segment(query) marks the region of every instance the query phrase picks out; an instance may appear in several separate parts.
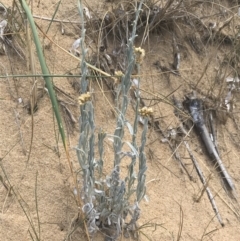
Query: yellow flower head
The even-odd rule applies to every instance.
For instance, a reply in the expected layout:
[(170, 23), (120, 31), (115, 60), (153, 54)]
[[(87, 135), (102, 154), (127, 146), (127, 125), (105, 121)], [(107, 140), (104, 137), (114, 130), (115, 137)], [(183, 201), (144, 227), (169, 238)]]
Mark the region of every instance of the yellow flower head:
[(152, 115), (153, 115), (153, 109), (151, 108), (149, 108), (145, 106), (145, 108), (144, 106), (141, 110), (140, 108), (139, 111), (140, 115), (144, 117), (148, 117)]
[(134, 52), (135, 50), (136, 63), (142, 64), (140, 63), (142, 63), (145, 56), (145, 50), (140, 47), (136, 48), (135, 46)]
[(114, 75), (115, 73), (115, 77), (116, 76), (118, 77), (114, 78), (115, 82), (114, 84), (119, 84), (121, 81), (121, 79), (124, 75), (122, 71), (115, 71)]
[(78, 102), (80, 106), (85, 104), (87, 101), (91, 100), (91, 95), (88, 91), (87, 93), (85, 93), (79, 96), (78, 101)]
[(122, 71), (115, 71), (115, 75), (119, 77), (122, 77), (124, 74), (123, 75)]

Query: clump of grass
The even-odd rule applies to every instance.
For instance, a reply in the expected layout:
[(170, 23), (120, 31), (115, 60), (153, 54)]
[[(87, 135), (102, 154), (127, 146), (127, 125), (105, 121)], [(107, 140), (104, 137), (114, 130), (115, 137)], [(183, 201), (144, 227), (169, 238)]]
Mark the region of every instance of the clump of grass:
[[(78, 145), (76, 149), (78, 160), (82, 170), (82, 187), (81, 194), (84, 204), (82, 209), (85, 214), (89, 234), (93, 235), (99, 230), (105, 233), (109, 240), (115, 240), (125, 231), (136, 231), (136, 223), (139, 218), (140, 214), (139, 202), (143, 199), (146, 189), (145, 184), (146, 172), (147, 168), (146, 163), (146, 157), (144, 152), (144, 148), (146, 143), (146, 135), (148, 127), (148, 117), (152, 111), (146, 108), (138, 110), (139, 92), (136, 90), (137, 102), (135, 110), (135, 120), (133, 126), (125, 119), (129, 101), (129, 91), (132, 85), (131, 76), (133, 70), (136, 65), (139, 72), (144, 51), (134, 48), (134, 42), (136, 35), (136, 28), (143, 1), (138, 4), (135, 19), (133, 22), (132, 34), (127, 43), (126, 58), (127, 67), (125, 73), (122, 75), (118, 90), (118, 104), (119, 108), (115, 132), (111, 135), (102, 131), (98, 132), (98, 148), (99, 156), (96, 160), (95, 153), (95, 131), (94, 108), (91, 99), (91, 93), (87, 92), (88, 83), (87, 79), (86, 50), (84, 44), (85, 30), (82, 24), (81, 49), (82, 49), (81, 70), (82, 74), (81, 81), (81, 93), (79, 100), (81, 114), (79, 122), (80, 124), (80, 135)], [(112, 138), (114, 155), (113, 164), (113, 168), (109, 175), (103, 176), (104, 158), (104, 141), (107, 136)], [(122, 180), (120, 176), (121, 166), (121, 161), (124, 157), (128, 157), (131, 161), (128, 167), (128, 175)], [(141, 115), (143, 122), (143, 128), (140, 146), (137, 145), (136, 137), (138, 130), (138, 121)], [(132, 141), (124, 141), (124, 133), (127, 126), (132, 136)], [(79, 1), (79, 10), (81, 18), (83, 19), (83, 11), (81, 3)], [(126, 143), (129, 147), (130, 151), (123, 151), (123, 147)], [(135, 167), (138, 162), (138, 168)]]

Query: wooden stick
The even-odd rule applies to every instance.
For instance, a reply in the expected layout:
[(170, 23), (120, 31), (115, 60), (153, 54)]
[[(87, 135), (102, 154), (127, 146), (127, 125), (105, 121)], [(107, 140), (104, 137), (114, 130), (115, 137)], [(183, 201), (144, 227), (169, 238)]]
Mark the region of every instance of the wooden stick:
[(183, 141), (185, 145), (191, 159), (193, 163), (195, 168), (196, 168), (197, 173), (203, 185), (206, 186), (206, 191), (211, 204), (213, 209), (215, 213), (217, 218), (218, 218), (219, 222), (222, 225), (220, 226), (224, 226), (224, 224), (221, 217), (217, 207), (216, 203), (212, 194), (209, 187), (208, 188), (207, 183), (202, 171), (201, 170), (196, 159), (195, 158), (191, 150), (187, 141)]
[[(196, 159), (193, 154), (187, 141), (185, 139), (183, 142), (186, 148), (193, 163), (199, 177), (207, 193), (209, 200), (216, 215), (222, 227), (224, 224), (221, 217), (219, 212), (215, 201), (207, 182), (201, 169)], [(181, 105), (174, 97), (174, 105), (181, 109)], [(182, 124), (180, 125), (180, 129), (187, 137), (187, 132)], [(176, 117), (177, 115), (182, 123), (181, 117), (178, 111), (176, 111)]]
[(225, 182), (231, 191), (235, 192), (235, 186), (223, 163), (211, 139), (204, 121), (202, 108), (201, 101), (202, 100), (195, 98), (193, 98), (188, 100), (188, 107), (194, 123), (198, 132), (199, 133), (204, 144), (205, 145), (209, 155), (215, 159), (217, 163), (222, 175)]

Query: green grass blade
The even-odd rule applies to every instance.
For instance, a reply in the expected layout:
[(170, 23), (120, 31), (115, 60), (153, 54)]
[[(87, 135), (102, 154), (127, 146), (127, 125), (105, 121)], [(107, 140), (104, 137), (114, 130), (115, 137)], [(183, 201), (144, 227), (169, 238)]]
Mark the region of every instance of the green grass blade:
[(58, 10), (62, 0), (60, 0), (58, 3), (54, 13), (50, 22), (47, 30), (46, 33), (47, 34), (51, 26), (56, 14)]
[(52, 81), (51, 77), (49, 77), (50, 74), (48, 69), (46, 63), (43, 53), (39, 38), (37, 32), (33, 17), (29, 8), (25, 0), (20, 0), (20, 2), (27, 16), (33, 35), (34, 40), (36, 47), (38, 58), (41, 66), (42, 72), (45, 75), (44, 78), (50, 97), (52, 105), (57, 121), (63, 144), (66, 151), (66, 140), (62, 122), (59, 109), (58, 104), (53, 87)]

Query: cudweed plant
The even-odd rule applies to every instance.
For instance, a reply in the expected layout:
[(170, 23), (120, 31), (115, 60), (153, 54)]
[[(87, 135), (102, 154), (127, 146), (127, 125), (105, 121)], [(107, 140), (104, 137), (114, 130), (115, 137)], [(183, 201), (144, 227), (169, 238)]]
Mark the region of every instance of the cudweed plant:
[[(147, 108), (139, 109), (139, 91), (137, 87), (135, 94), (137, 99), (135, 111), (135, 119), (132, 127), (130, 123), (126, 120), (126, 113), (129, 102), (129, 91), (132, 85), (131, 74), (136, 64), (139, 72), (145, 53), (143, 49), (134, 47), (134, 40), (136, 36), (136, 26), (143, 1), (142, 0), (137, 9), (131, 37), (128, 41), (126, 55), (127, 68), (125, 72), (121, 77), (118, 90), (118, 95), (122, 97), (118, 114), (115, 132), (111, 135), (101, 131), (98, 134), (98, 148), (99, 156), (97, 160), (95, 157), (95, 132), (94, 109), (91, 99), (91, 93), (87, 92), (88, 83), (87, 79), (86, 50), (84, 46), (84, 38), (85, 34), (84, 23), (82, 26), (82, 35), (80, 41), (82, 58), (81, 67), (82, 76), (81, 79), (81, 94), (79, 98), (79, 102), (81, 114), (80, 119), (80, 135), (78, 145), (76, 149), (78, 160), (82, 170), (82, 184), (81, 196), (83, 200), (83, 205), (82, 209), (86, 217), (89, 234), (93, 236), (99, 229), (106, 233), (111, 240), (115, 240), (121, 235), (123, 231), (134, 231), (136, 228), (136, 223), (139, 218), (140, 214), (139, 202), (143, 199), (146, 189), (145, 184), (146, 172), (147, 168), (146, 163), (146, 157), (144, 151), (148, 126), (148, 117), (152, 114), (152, 110)], [(103, 175), (104, 157), (104, 140), (106, 136), (113, 137), (113, 149), (114, 155), (113, 168), (110, 174), (106, 176)], [(128, 173), (124, 180), (120, 178), (121, 165), (121, 161), (124, 157), (128, 157), (131, 161), (128, 167)], [(140, 146), (137, 145), (137, 135), (139, 118), (141, 118), (143, 124), (143, 128)], [(132, 136), (132, 141), (124, 141), (124, 131), (127, 126)], [(79, 1), (79, 9), (80, 15), (83, 21), (83, 8)], [(127, 152), (123, 151), (124, 144), (128, 145), (131, 150)]]

